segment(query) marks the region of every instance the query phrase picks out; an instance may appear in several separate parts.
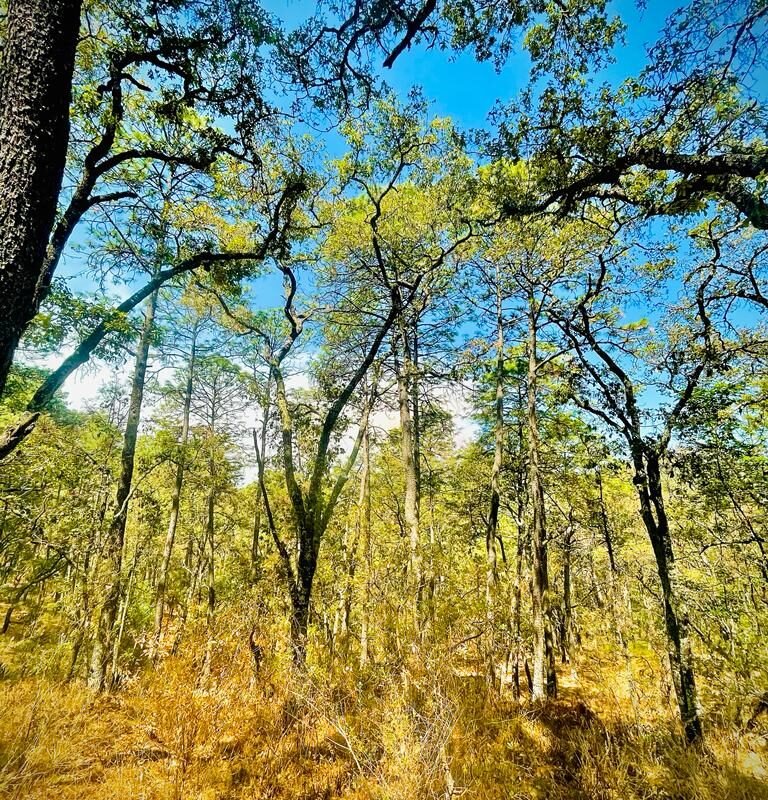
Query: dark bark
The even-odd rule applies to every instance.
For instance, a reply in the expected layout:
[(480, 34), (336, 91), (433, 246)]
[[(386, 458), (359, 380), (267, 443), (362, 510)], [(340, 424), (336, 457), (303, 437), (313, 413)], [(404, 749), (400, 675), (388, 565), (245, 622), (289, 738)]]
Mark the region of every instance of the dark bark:
[[(659, 148), (637, 147), (610, 161), (589, 169), (540, 201), (524, 205), (510, 203), (505, 206), (505, 216), (513, 218), (522, 214), (546, 210), (558, 202), (562, 214), (572, 211), (578, 203), (594, 197), (605, 197), (640, 206), (650, 215), (673, 215), (695, 207), (697, 202), (715, 197), (731, 205), (744, 215), (754, 228), (768, 230), (768, 203), (761, 197), (759, 188), (748, 182), (755, 180), (768, 169), (768, 154), (757, 148), (752, 152), (735, 152), (718, 154), (670, 152)], [(677, 180), (674, 200), (657, 205), (653, 201), (640, 197), (630, 197), (622, 191), (621, 182), (624, 175), (639, 167), (655, 171), (678, 173), (681, 177)]]
[(526, 545), (525, 539), (524, 514), (522, 501), (520, 501), (517, 528), (517, 541), (515, 565), (515, 573), (512, 596), (512, 626), (514, 637), (513, 693), (515, 699), (519, 700), (521, 696), (520, 683), (520, 670), (522, 658), (522, 643), (521, 626), (523, 567)]
[[(669, 444), (674, 427), (690, 399), (712, 355), (710, 326), (703, 295), (706, 283), (698, 287), (696, 299), (701, 326), (700, 335), (705, 345), (703, 355), (684, 376), (685, 382), (673, 407), (667, 415), (661, 432), (656, 438), (645, 438), (643, 431), (635, 384), (621, 365), (598, 341), (593, 332), (589, 304), (600, 295), (607, 273), (606, 263), (600, 258), (600, 273), (595, 281), (590, 280), (588, 290), (576, 309), (580, 320), (578, 327), (566, 321), (561, 322), (586, 371), (601, 393), (607, 409), (597, 408), (582, 397), (575, 397), (576, 402), (585, 410), (596, 415), (623, 435), (627, 443), (634, 473), (633, 477), (640, 508), (640, 515), (652, 546), (662, 591), (663, 613), (670, 665), (679, 711), (687, 741), (694, 744), (702, 739), (702, 726), (698, 711), (697, 694), (687, 612), (679, 589), (671, 534), (664, 502), (660, 462)], [(604, 376), (584, 354), (578, 333), (619, 384), (617, 389), (611, 387)]]
[(681, 718), (687, 740), (693, 744), (702, 738), (702, 726), (698, 711), (697, 693), (690, 640), (688, 613), (681, 600), (676, 573), (676, 568), (669, 525), (664, 505), (659, 459), (656, 453), (648, 451), (634, 454), (635, 468), (635, 477), (642, 518), (651, 541), (662, 589), (664, 618), (672, 677)]
[(17, 343), (39, 306), (39, 285), (44, 277), (46, 252), (55, 220), (68, 147), (70, 123), (69, 116), (75, 55), (80, 22), (81, 0), (10, 0), (7, 13), (7, 29), (0, 66), (0, 394), (4, 387)]
[(107, 670), (117, 614), (123, 589), (122, 582), (122, 567), (126, 525), (133, 478), (135, 455), (150, 345), (153, 334), (157, 295), (156, 291), (150, 295), (137, 352), (121, 459), (121, 468), (115, 500), (115, 511), (108, 531), (105, 552), (106, 567), (108, 571), (105, 598), (99, 613), (98, 624), (91, 657), (91, 665), (88, 683), (90, 687), (99, 691), (109, 687), (109, 678)]

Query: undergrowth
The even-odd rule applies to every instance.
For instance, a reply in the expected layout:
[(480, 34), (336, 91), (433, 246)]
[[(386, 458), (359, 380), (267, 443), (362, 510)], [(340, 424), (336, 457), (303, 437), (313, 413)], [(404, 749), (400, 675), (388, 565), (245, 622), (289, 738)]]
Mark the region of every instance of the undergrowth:
[(599, 651), (585, 652), (561, 673), (560, 699), (541, 707), (489, 694), (482, 679), (470, 674), (446, 653), (415, 652), (407, 663), (359, 668), (313, 660), (305, 672), (292, 671), (285, 647), (270, 649), (258, 674), (252, 666), (246, 638), (236, 624), (223, 623), (209, 677), (201, 669), (202, 635), (192, 635), (178, 654), (128, 680), (112, 695), (95, 696), (78, 683), (68, 684), (43, 676), (5, 678), (0, 684), (0, 797), (36, 800), (118, 800), (281, 800), (412, 800), (459, 797), (492, 800), (663, 800), (768, 800), (766, 761), (768, 734), (764, 721), (749, 731), (709, 724), (704, 749), (687, 748), (658, 690), (659, 675), (649, 675), (638, 657), (616, 663), (601, 659)]

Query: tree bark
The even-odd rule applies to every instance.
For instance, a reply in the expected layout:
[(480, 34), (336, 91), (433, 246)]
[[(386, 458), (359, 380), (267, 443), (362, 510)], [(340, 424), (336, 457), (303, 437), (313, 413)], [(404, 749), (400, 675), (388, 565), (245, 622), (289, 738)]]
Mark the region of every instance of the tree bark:
[(485, 542), (486, 548), (486, 578), (485, 585), (486, 625), (488, 633), (488, 651), (486, 661), (486, 680), (492, 690), (496, 685), (495, 662), (496, 639), (495, 634), (495, 591), (497, 580), (497, 556), (496, 543), (500, 502), (500, 478), (503, 459), (504, 437), (504, 327), (502, 297), (498, 265), (496, 271), (496, 356), (494, 422), (494, 456), (490, 483), (491, 495)]
[(261, 570), (260, 537), (262, 522), (262, 513), (264, 502), (263, 496), (264, 492), (264, 475), (266, 455), (266, 446), (271, 410), (271, 374), (267, 379), (260, 436), (257, 435), (256, 428), (253, 432), (254, 446), (257, 457), (257, 478), (259, 489), (256, 497), (251, 550), (251, 581), (255, 584), (259, 578)]
[(369, 426), (365, 427), (363, 442), (363, 465), (362, 469), (359, 516), (359, 522), (361, 530), (360, 543), (364, 573), (362, 583), (363, 590), (362, 594), (360, 634), (360, 667), (364, 668), (369, 660), (369, 629), (371, 604), (370, 597), (372, 572), (371, 547), (371, 516), (372, 506), (371, 502), (370, 451), (370, 437)]
[(640, 512), (652, 545), (662, 590), (664, 618), (672, 678), (682, 723), (687, 741), (693, 743), (700, 741), (703, 734), (698, 709), (697, 693), (690, 639), (688, 613), (679, 594), (677, 572), (668, 520), (664, 504), (659, 459), (658, 455), (648, 448), (641, 449), (637, 444), (634, 449), (635, 483), (640, 503)]
[(178, 523), (185, 468), (186, 449), (189, 439), (190, 413), (195, 370), (197, 327), (192, 330), (191, 350), (189, 358), (183, 403), (181, 436), (179, 446), (177, 467), (171, 501), (171, 507), (168, 525), (156, 588), (154, 623), (151, 657), (154, 662), (157, 658), (165, 609), (165, 599), (168, 577)]
[(571, 518), (565, 532), (563, 547), (563, 613), (560, 639), (562, 664), (569, 664), (571, 660), (571, 638), (573, 622), (572, 589), (571, 567), (573, 540), (573, 523)]
[(205, 540), (208, 547), (207, 570), (206, 612), (207, 640), (205, 658), (203, 668), (203, 676), (208, 677), (211, 672), (212, 666), (214, 639), (214, 625), (216, 605), (215, 572), (215, 508), (216, 492), (213, 483), (215, 479), (215, 474), (212, 467), (211, 479), (212, 484), (208, 492), (206, 502), (206, 523)]
[(420, 536), (419, 505), (419, 479), (417, 467), (416, 434), (411, 405), (413, 397), (412, 382), (414, 380), (412, 359), (405, 322), (401, 319), (400, 336), (403, 351), (402, 362), (396, 359), (396, 363), (401, 441), (401, 457), (404, 475), (404, 518), (409, 547), (408, 573), (409, 579), (409, 598), (412, 604), (414, 630), (418, 639), (421, 626), (421, 599), (423, 581)]
[(9, 0), (7, 14), (7, 28), (0, 65), (0, 389), (2, 393), (19, 339), (37, 311), (41, 297), (39, 293), (49, 239), (55, 220), (69, 141), (72, 82), (82, 0)]
[(623, 611), (620, 607), (619, 594), (621, 577), (615, 554), (613, 539), (604, 493), (604, 488), (602, 476), (602, 472), (598, 469), (596, 473), (596, 483), (598, 491), (598, 498), (600, 521), (600, 527), (609, 563), (609, 587), (611, 610), (617, 639), (623, 650), (627, 652), (627, 643), (623, 626)]
[(554, 649), (550, 611), (546, 516), (543, 485), (540, 467), (540, 441), (537, 403), (538, 399), (537, 384), (538, 375), (536, 311), (534, 298), (530, 298), (529, 304), (527, 349), (528, 353), (527, 402), (526, 420), (527, 425), (528, 478), (532, 515), (531, 537), (533, 574), (532, 580), (533, 666), (533, 700), (541, 700), (556, 695), (557, 686), (554, 665)]
[(95, 639), (93, 645), (88, 683), (91, 688), (100, 691), (108, 687), (107, 667), (122, 590), (122, 566), (126, 524), (133, 477), (135, 455), (149, 352), (154, 328), (154, 319), (157, 301), (157, 290), (150, 295), (137, 352), (121, 459), (121, 468), (116, 495), (115, 510), (107, 535), (105, 558), (108, 572), (105, 599), (100, 610)]

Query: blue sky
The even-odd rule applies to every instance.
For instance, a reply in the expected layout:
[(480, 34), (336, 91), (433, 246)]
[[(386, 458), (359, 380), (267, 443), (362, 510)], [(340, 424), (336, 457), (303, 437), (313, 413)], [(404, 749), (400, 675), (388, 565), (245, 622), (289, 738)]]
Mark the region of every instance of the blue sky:
[[(456, 53), (421, 45), (406, 51), (400, 56), (391, 70), (381, 69), (380, 73), (391, 86), (404, 97), (413, 86), (421, 86), (426, 97), (432, 101), (434, 115), (451, 117), (460, 128), (479, 128), (485, 126), (488, 113), (497, 99), (510, 100), (527, 84), (529, 61), (524, 53), (515, 54), (498, 73), (490, 62), (477, 62), (471, 52)], [(606, 79), (616, 83), (638, 72), (646, 63), (645, 46), (654, 42), (667, 16), (674, 7), (662, 0), (647, 0), (646, 7), (640, 10), (633, 0), (620, 0), (608, 4), (608, 15), (618, 14), (627, 24), (626, 44), (617, 49), (616, 62), (605, 74)], [(294, 28), (314, 11), (315, 3), (302, 0), (266, 0), (265, 7), (283, 20), (287, 28)]]
[[(404, 52), (391, 70), (381, 69), (380, 74), (403, 99), (414, 86), (421, 86), (424, 96), (431, 102), (431, 115), (452, 117), (458, 128), (466, 130), (487, 127), (487, 116), (497, 100), (510, 101), (527, 84), (529, 61), (524, 53), (515, 53), (498, 72), (491, 62), (477, 62), (472, 52), (457, 53), (421, 45)], [(646, 46), (654, 41), (670, 9), (667, 4), (658, 0), (649, 0), (645, 9), (639, 10), (632, 0), (622, 0), (609, 5), (609, 13), (618, 13), (627, 24), (626, 43), (617, 48), (616, 61), (601, 77), (615, 84), (638, 72), (646, 63)], [(315, 11), (315, 4), (304, 0), (266, 0), (266, 8), (284, 21), (286, 28), (294, 27)], [(280, 302), (281, 281), (278, 275), (268, 275), (258, 281), (259, 305), (272, 306)], [(74, 277), (83, 271), (83, 261), (70, 247), (58, 274), (62, 277)], [(93, 290), (91, 282), (80, 275), (71, 282), (72, 289), (84, 291)], [(71, 241), (76, 246), (87, 242), (87, 225), (82, 225)], [(339, 143), (339, 138), (330, 132), (327, 137), (329, 152), (336, 153)], [(79, 376), (79, 382), (94, 383), (98, 380), (98, 373), (87, 377)], [(125, 296), (132, 287), (123, 287), (119, 292)], [(74, 388), (69, 381), (67, 389)]]

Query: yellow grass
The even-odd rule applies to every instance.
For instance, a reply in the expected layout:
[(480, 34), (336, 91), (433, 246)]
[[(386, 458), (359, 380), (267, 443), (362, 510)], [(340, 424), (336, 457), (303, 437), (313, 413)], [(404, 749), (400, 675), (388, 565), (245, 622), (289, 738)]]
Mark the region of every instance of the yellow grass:
[(456, 797), (507, 800), (652, 800), (768, 800), (766, 726), (747, 733), (710, 727), (705, 751), (685, 747), (663, 698), (658, 675), (649, 674), (640, 656), (611, 662), (596, 650), (583, 652), (573, 667), (562, 670), (560, 699), (544, 707), (519, 706), (510, 698), (488, 698), (480, 680), (458, 673), (444, 656), (419, 655), (410, 667), (393, 674), (375, 668), (362, 675), (349, 668), (312, 665), (301, 677), (292, 672), (284, 655), (271, 653), (258, 677), (253, 674), (243, 636), (220, 637), (211, 677), (202, 681), (194, 639), (183, 652), (142, 675), (111, 696), (95, 696), (78, 684), (68, 685), (41, 678), (0, 681), (0, 797), (30, 800), (183, 800), (297, 799), (398, 800)]

